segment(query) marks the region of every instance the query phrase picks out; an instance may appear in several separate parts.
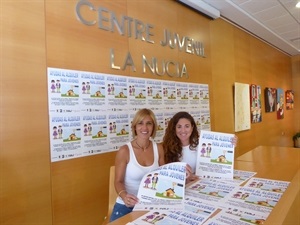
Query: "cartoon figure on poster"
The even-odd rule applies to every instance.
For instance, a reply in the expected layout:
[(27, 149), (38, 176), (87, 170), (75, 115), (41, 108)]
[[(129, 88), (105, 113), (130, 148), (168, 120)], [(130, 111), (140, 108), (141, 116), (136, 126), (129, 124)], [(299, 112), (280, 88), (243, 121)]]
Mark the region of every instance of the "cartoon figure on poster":
[(284, 117), (284, 97), (283, 90), (281, 89), (277, 89), (277, 103), (276, 107), (277, 115), (277, 119), (283, 119)]
[(53, 138), (54, 139), (58, 139), (58, 135), (57, 126), (54, 126), (53, 129), (53, 134), (52, 132)]
[(61, 85), (60, 80), (56, 80), (56, 92), (59, 93), (60, 93)]
[(150, 213), (145, 215), (145, 218), (142, 218), (143, 221), (145, 221), (150, 224), (155, 224), (160, 221), (164, 219), (167, 215), (168, 214), (162, 213), (161, 214), (158, 212), (152, 212)]
[(268, 112), (275, 112), (276, 98), (276, 89), (274, 88), (266, 88), (265, 91), (265, 111)]
[(288, 110), (292, 110), (294, 107), (294, 92), (291, 90), (287, 90), (286, 93), (286, 109)]

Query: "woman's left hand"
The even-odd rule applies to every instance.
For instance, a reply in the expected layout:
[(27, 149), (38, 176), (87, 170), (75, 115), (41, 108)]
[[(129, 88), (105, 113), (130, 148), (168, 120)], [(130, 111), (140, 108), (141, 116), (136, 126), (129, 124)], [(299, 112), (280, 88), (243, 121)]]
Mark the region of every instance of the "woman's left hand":
[(234, 136), (231, 140), (231, 142), (234, 146), (235, 148), (237, 146), (238, 138), (235, 134)]

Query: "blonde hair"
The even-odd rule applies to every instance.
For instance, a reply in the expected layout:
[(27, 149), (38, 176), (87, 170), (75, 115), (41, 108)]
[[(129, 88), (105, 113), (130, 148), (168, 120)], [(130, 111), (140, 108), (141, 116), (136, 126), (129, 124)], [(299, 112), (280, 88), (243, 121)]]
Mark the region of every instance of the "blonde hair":
[(133, 136), (134, 138), (136, 135), (136, 125), (142, 121), (146, 116), (150, 116), (152, 120), (153, 124), (153, 128), (151, 136), (151, 138), (154, 138), (156, 135), (157, 127), (157, 123), (156, 118), (152, 110), (145, 108), (141, 109), (135, 114), (135, 115), (133, 119), (131, 124), (131, 128)]

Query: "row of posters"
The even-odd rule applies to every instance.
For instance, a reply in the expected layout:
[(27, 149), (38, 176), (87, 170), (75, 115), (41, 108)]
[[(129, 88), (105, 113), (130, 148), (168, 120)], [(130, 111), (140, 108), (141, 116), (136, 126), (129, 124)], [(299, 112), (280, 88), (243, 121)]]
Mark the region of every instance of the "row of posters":
[(158, 127), (157, 133), (155, 141), (161, 142), (169, 120), (173, 115), (179, 111), (188, 111), (194, 118), (199, 130), (210, 130), (209, 88), (207, 84), (200, 84), (179, 82), (139, 78), (81, 71), (69, 70), (57, 68), (48, 68), (47, 74), (48, 78), (48, 98), (51, 160), (52, 162), (114, 151), (132, 139), (131, 128), (131, 122), (137, 110), (144, 108), (152, 109), (156, 116)]
[(274, 88), (266, 87), (263, 94), (260, 85), (251, 84), (251, 85), (236, 82), (234, 88), (235, 96), (235, 131), (237, 132), (245, 130), (249, 130), (251, 128), (251, 124), (258, 123), (262, 121), (262, 97), (264, 97), (265, 112), (268, 113), (276, 112), (276, 118), (279, 120), (284, 118), (284, 110), (292, 110), (294, 107), (294, 92), (291, 90), (286, 90), (284, 93), (284, 90), (280, 88)]
[[(292, 90), (288, 90), (284, 91), (283, 89), (279, 88), (274, 88), (266, 87), (264, 90), (265, 108), (265, 112), (268, 113), (276, 112), (276, 115), (277, 119), (283, 119), (284, 117), (284, 110), (293, 110), (294, 106), (294, 93)], [(258, 123), (262, 121), (262, 91), (260, 86), (252, 84), (251, 86), (250, 84), (250, 91), (251, 119), (251, 123)]]

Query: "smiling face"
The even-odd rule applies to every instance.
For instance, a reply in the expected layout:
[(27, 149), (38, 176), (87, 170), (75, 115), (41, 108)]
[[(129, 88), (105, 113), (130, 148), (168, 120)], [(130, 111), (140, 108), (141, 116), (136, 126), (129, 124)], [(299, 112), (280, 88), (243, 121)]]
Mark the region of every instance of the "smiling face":
[(149, 139), (149, 138), (152, 134), (153, 133), (154, 125), (152, 118), (148, 115), (142, 119), (142, 120), (137, 123), (135, 128), (136, 130), (136, 135), (143, 138)]
[(193, 127), (191, 123), (188, 119), (184, 118), (181, 118), (176, 125), (176, 134), (177, 136), (180, 140), (182, 144), (182, 146), (186, 146), (190, 144), (189, 141), (189, 139), (192, 133), (193, 129)]

